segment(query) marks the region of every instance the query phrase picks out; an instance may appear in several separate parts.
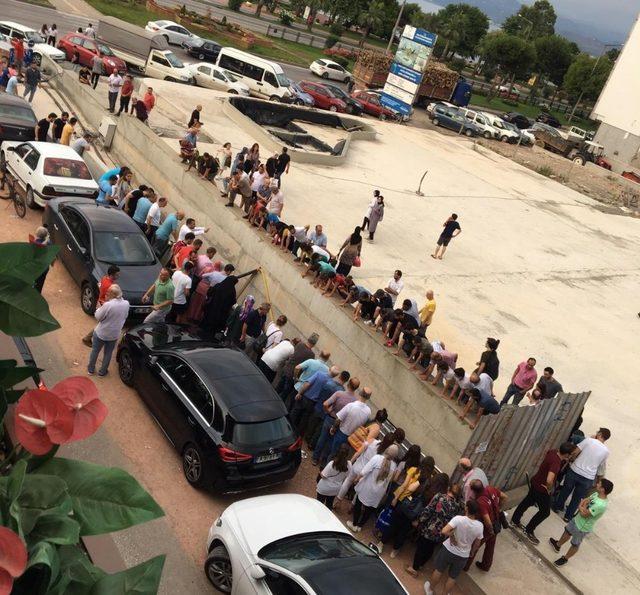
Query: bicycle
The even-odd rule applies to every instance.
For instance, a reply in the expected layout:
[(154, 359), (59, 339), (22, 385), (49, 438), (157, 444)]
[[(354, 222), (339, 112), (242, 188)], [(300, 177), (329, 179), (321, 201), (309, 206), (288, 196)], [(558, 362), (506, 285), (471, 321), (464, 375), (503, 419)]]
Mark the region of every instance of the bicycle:
[(14, 178), (8, 174), (5, 168), (0, 171), (1, 176), (0, 181), (0, 190), (4, 190), (8, 185), (9, 194), (6, 198), (12, 201), (16, 213), (20, 218), (24, 218), (26, 214), (26, 203), (19, 190), (16, 190), (16, 182)]

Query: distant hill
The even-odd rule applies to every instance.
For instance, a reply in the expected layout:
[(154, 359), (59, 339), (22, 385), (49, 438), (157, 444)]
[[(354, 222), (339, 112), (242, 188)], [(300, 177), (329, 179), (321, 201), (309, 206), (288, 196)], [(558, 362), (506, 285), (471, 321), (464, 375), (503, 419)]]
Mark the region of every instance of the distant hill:
[[(573, 41), (584, 51), (593, 55), (598, 55), (603, 52), (605, 43), (622, 43), (626, 36), (620, 32), (610, 29), (606, 23), (585, 23), (559, 15), (556, 24), (557, 33), (564, 36)], [(463, 0), (468, 4), (476, 6), (488, 15), (494, 25), (498, 26), (508, 17), (518, 12), (522, 3), (517, 0)], [(425, 11), (433, 10), (433, 4), (443, 6), (452, 3), (447, 0), (417, 0), (418, 4), (423, 4)]]

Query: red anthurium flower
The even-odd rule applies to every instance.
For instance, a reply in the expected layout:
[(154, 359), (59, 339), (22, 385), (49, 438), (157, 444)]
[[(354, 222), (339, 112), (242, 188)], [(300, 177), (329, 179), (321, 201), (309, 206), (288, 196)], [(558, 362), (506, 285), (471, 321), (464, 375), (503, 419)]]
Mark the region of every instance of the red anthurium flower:
[(20, 576), (25, 571), (28, 557), (26, 548), (23, 542), (18, 535), (6, 527), (0, 526), (0, 595), (8, 595), (11, 593), (14, 579)]
[(64, 379), (51, 389), (71, 410), (74, 416), (73, 432), (68, 442), (84, 439), (92, 435), (100, 427), (108, 412), (106, 405), (99, 399), (98, 389), (92, 381), (86, 377), (77, 376)]
[(52, 392), (35, 389), (26, 392), (20, 399), (15, 409), (15, 423), (16, 437), (23, 447), (33, 454), (38, 455), (47, 454), (54, 444), (62, 444), (68, 441), (74, 430), (74, 415), (66, 404)]

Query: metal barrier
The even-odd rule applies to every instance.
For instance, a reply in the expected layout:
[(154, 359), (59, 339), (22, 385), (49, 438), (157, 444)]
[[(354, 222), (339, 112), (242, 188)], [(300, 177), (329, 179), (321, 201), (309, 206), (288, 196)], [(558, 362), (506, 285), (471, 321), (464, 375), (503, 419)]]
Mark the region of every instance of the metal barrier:
[(526, 484), (526, 475), (534, 473), (542, 461), (547, 451), (557, 447), (568, 438), (590, 395), (590, 391), (577, 394), (560, 393), (557, 397), (543, 401), (541, 405), (534, 407), (519, 407), (507, 406), (497, 415), (484, 416), (474, 431), (464, 451), (460, 456), (469, 458), (474, 465), (484, 470), (491, 484), (505, 491), (520, 487)]
[[(266, 33), (268, 36), (282, 39), (322, 49), (324, 49), (326, 44), (327, 36), (313, 34), (284, 26), (276, 24), (269, 24)], [(357, 44), (350, 44), (339, 41), (332, 47), (336, 49), (343, 48), (351, 50), (358, 50)]]

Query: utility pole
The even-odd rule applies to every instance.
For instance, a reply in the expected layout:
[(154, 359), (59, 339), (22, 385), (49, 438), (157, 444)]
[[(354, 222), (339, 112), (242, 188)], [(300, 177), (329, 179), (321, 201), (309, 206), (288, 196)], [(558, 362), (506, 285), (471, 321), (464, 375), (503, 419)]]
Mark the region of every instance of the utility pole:
[(398, 27), (406, 4), (406, 0), (403, 1), (401, 6), (395, 23), (386, 49), (387, 53), (389, 53), (394, 39), (395, 33)]

